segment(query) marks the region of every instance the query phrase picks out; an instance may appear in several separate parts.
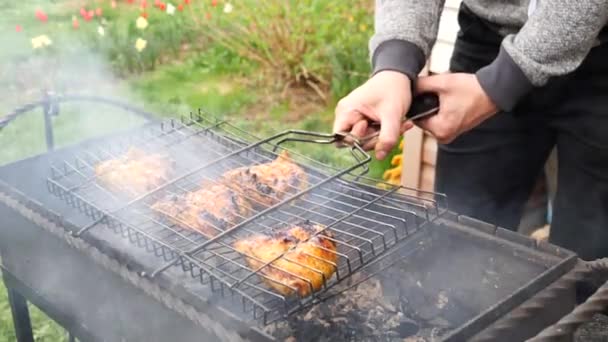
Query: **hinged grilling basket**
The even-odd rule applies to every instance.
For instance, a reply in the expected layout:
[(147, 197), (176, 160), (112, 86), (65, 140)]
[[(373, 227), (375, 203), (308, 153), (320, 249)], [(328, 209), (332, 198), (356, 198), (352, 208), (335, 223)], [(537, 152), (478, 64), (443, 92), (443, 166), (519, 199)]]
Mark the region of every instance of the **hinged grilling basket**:
[[(342, 168), (326, 165), (305, 154), (286, 149), (284, 145), (289, 141), (321, 143), (331, 143), (333, 135), (296, 131), (289, 131), (264, 139), (258, 139), (226, 122), (209, 120), (199, 114), (180, 121), (167, 121), (157, 127), (151, 126), (127, 138), (116, 139), (109, 145), (93, 144), (82, 149), (74, 156), (54, 166), (47, 184), (50, 191), (89, 217), (72, 235), (85, 237), (87, 232), (106, 226), (135, 244), (162, 258), (164, 264), (142, 263), (140, 273), (155, 277), (173, 267), (179, 267), (222, 293), (238, 294), (246, 311), (251, 311), (254, 317), (268, 323), (301, 308), (319, 298), (325, 292), (389, 250), (447, 209), (447, 200), (442, 196), (421, 198), (401, 187), (386, 185), (386, 191), (365, 184), (370, 180), (362, 178), (371, 157), (356, 144), (349, 149), (354, 162)], [(223, 186), (219, 179), (228, 171), (270, 164), (280, 159), (282, 154), (277, 151), (288, 151), (289, 157), (306, 174), (307, 186), (289, 186), (285, 193), (270, 193), (258, 182), (255, 189), (238, 189), (228, 206), (250, 205), (249, 210), (239, 211), (230, 221), (206, 217), (206, 233), (184, 218), (183, 210), (170, 213), (153, 209), (162, 201), (177, 202), (193, 193)], [(110, 188), (99, 181), (103, 173), (95, 168), (106, 160), (118, 160), (134, 147), (141, 150), (148, 156), (156, 154), (171, 166), (171, 172), (143, 191)], [(288, 241), (289, 246), (279, 252), (261, 259), (257, 256), (234, 247), (238, 242), (262, 236), (280, 239), (290, 228), (308, 235), (296, 241)], [(282, 238), (293, 240), (293, 235)]]

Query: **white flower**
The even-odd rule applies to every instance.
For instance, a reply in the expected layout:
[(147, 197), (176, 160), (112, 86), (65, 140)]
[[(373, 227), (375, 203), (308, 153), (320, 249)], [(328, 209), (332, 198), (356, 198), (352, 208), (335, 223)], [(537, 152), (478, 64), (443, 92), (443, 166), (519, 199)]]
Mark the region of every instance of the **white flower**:
[(31, 39), (31, 43), (33, 48), (36, 49), (52, 45), (52, 40), (46, 35), (41, 35)]
[(233, 9), (233, 5), (229, 3), (226, 3), (223, 10), (225, 14), (226, 13), (231, 13)]
[(39, 38), (40, 37), (35, 37), (31, 39), (31, 42), (33, 49), (37, 49), (42, 47), (42, 43)]
[(147, 45), (147, 41), (141, 38), (139, 38), (136, 40), (135, 47), (138, 52), (140, 52), (144, 49), (145, 49)]
[(52, 44), (52, 42), (50, 38), (46, 35), (42, 35), (41, 37), (40, 35), (43, 44), (44, 46), (48, 46)]
[(173, 15), (175, 13), (176, 7), (170, 3), (169, 2), (166, 6), (166, 13), (170, 15)]
[(147, 19), (141, 16), (140, 15), (136, 21), (136, 27), (139, 29), (143, 30), (148, 26), (148, 22)]
[(103, 27), (102, 26), (98, 26), (98, 27), (97, 31), (100, 36), (104, 36), (105, 35), (105, 31)]

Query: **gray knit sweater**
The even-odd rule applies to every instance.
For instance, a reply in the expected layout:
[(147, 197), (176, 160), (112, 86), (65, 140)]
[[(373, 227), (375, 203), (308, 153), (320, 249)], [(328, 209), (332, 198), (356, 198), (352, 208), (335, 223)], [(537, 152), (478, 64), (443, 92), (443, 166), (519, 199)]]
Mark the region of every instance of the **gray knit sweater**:
[[(592, 48), (600, 43), (599, 34), (608, 21), (608, 0), (464, 0), (465, 5), (479, 17), (497, 25), (504, 38), (497, 58), (491, 64), (477, 71), (477, 77), (482, 87), (502, 110), (511, 110), (519, 100), (535, 87), (545, 85), (550, 78), (569, 74), (578, 67)], [(375, 33), (369, 43), (374, 73), (387, 69), (401, 71), (414, 80), (423, 67), (437, 36), (439, 19), (445, 0), (376, 0), (375, 23)]]

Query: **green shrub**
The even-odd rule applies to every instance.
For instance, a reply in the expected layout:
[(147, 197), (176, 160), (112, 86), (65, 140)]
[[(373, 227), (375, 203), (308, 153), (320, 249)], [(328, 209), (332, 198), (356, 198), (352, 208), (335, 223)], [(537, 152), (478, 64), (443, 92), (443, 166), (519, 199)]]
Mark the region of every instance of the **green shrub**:
[[(306, 86), (316, 91), (325, 100), (329, 91), (335, 98), (342, 96), (366, 78), (368, 71), (367, 42), (371, 33), (372, 16), (366, 4), (370, 1), (288, 0), (242, 0), (233, 6), (230, 12), (226, 14), (226, 5), (196, 7), (195, 22), (200, 28), (199, 32), (212, 41), (258, 64), (263, 72), (270, 77), (271, 82), (284, 88), (291, 86)], [(200, 19), (208, 16), (209, 20)]]
[[(83, 2), (67, 2), (54, 6), (47, 6), (51, 14), (47, 24), (36, 23), (36, 29), (42, 31), (55, 26), (70, 39), (82, 40), (85, 46), (102, 55), (111, 65), (116, 73), (122, 76), (152, 70), (161, 63), (186, 59), (190, 54), (220, 48), (229, 56), (238, 56), (258, 66), (260, 72), (251, 75), (280, 90), (293, 86), (304, 86), (315, 90), (321, 98), (328, 100), (340, 98), (367, 78), (369, 70), (367, 44), (371, 31), (373, 16), (370, 8), (371, 0), (332, 1), (328, 0), (242, 0), (238, 1), (214, 0), (173, 0), (171, 5), (181, 8), (171, 15), (154, 5), (155, 0), (146, 0), (147, 5), (144, 10), (140, 6), (142, 0), (116, 0), (114, 7), (111, 1), (86, 0), (83, 7), (89, 10), (100, 8), (104, 14), (86, 22), (79, 13)], [(136, 27), (136, 20), (143, 15), (147, 17), (149, 25), (143, 30)], [(140, 52), (134, 48), (138, 37), (147, 41), (146, 47)], [(222, 69), (223, 59), (216, 53), (219, 59), (209, 63), (210, 67)], [(54, 46), (65, 48), (58, 37), (53, 36)], [(79, 22), (79, 29), (72, 29), (72, 16)], [(103, 35), (99, 34), (99, 27), (103, 28)]]
[[(171, 15), (152, 5), (153, 1), (149, 1), (144, 11), (137, 4), (139, 0), (134, 4), (119, 2), (117, 8), (112, 8), (109, 1), (103, 3), (104, 19), (100, 24), (104, 30), (104, 35), (100, 35), (96, 25), (88, 25), (84, 39), (95, 50), (102, 53), (110, 62), (116, 72), (121, 75), (136, 73), (152, 70), (160, 63), (181, 58), (187, 52), (200, 50), (204, 43), (201, 35), (197, 33), (196, 28), (191, 22), (190, 17), (181, 12)], [(137, 19), (144, 15), (149, 25), (144, 29), (140, 29), (136, 25)], [(146, 41), (146, 47), (139, 52), (135, 47), (136, 41), (140, 38)]]

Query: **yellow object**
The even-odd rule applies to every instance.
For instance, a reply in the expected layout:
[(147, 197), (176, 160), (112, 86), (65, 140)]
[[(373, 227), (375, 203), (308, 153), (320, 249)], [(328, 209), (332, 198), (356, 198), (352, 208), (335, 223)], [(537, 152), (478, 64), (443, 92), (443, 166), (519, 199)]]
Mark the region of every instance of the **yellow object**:
[(390, 190), (390, 189), (392, 186), (386, 183), (379, 183), (378, 182), (377, 187), (384, 190)]
[(402, 155), (400, 154), (394, 156), (391, 161), (391, 165), (396, 167), (402, 165)]
[(392, 184), (399, 185), (400, 183), (402, 169), (401, 165), (395, 167), (384, 172), (383, 177), (385, 181)]
[[(401, 180), (403, 159), (402, 154), (404, 143), (403, 138), (398, 147), (400, 153), (396, 154), (391, 160), (391, 164), (393, 167), (385, 171), (383, 175), (383, 180), (388, 183), (395, 185), (401, 185)], [(388, 186), (385, 184), (380, 187), (385, 188)]]

